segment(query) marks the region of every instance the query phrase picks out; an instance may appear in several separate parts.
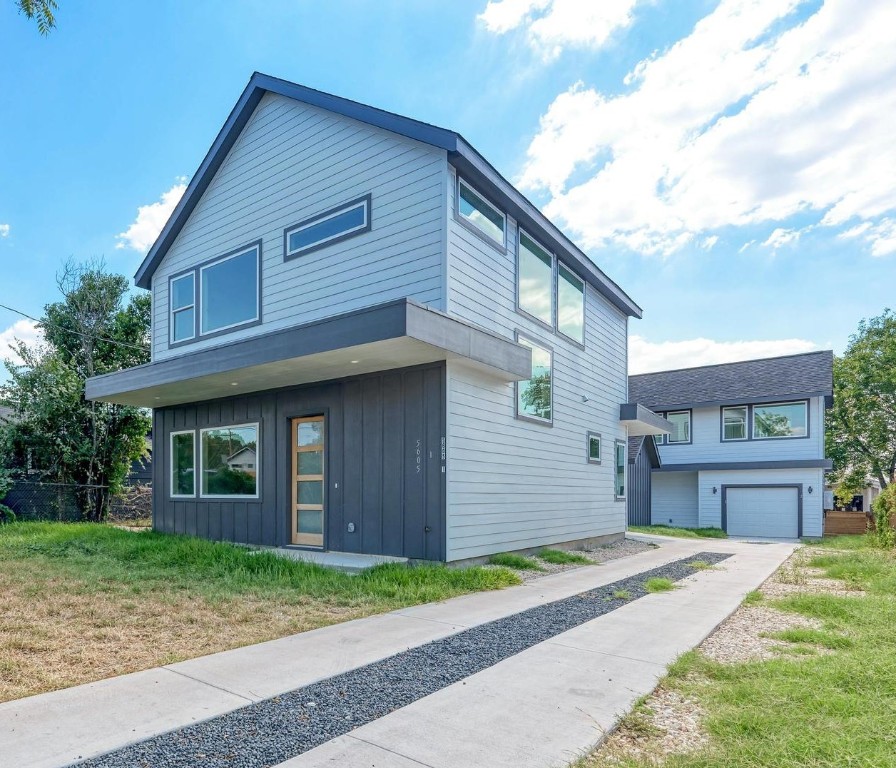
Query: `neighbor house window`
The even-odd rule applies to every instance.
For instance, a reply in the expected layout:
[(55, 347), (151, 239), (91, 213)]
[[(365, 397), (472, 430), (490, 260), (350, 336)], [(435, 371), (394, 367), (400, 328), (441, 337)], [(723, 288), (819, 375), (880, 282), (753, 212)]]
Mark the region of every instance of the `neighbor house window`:
[(175, 278), (170, 281), (170, 326), (171, 330), (170, 337), (172, 342), (184, 341), (195, 337), (195, 274), (191, 272)]
[(255, 245), (223, 257), (200, 268), (200, 333), (205, 334), (232, 328), (257, 321), (259, 317), (259, 265), (260, 247)]
[(727, 407), (722, 409), (722, 439), (725, 441), (732, 441), (745, 440), (748, 438), (747, 427), (747, 412), (748, 410), (746, 406), (738, 406), (734, 407)]
[(201, 430), (201, 496), (206, 497), (248, 497), (253, 498), (258, 496), (258, 424), (248, 424), (247, 425), (229, 426)]
[(518, 336), (518, 343), (532, 349), (532, 374), (529, 380), (517, 382), (517, 416), (527, 418), (551, 423), (552, 415), (552, 352), (548, 349), (537, 344), (522, 336)]
[(557, 330), (580, 344), (584, 344), (584, 282), (561, 263), (558, 268), (557, 301)]
[(667, 444), (674, 444), (687, 443), (691, 442), (691, 411), (676, 411), (674, 412), (668, 412), (665, 417), (672, 425), (672, 431), (667, 437)]
[(547, 324), (553, 326), (553, 256), (540, 246), (525, 233), (520, 230), (518, 253), (518, 306), (524, 311)]
[(505, 237), (506, 221), (504, 215), (496, 208), (486, 201), (461, 180), (458, 179), (458, 212), (462, 218), (489, 238), (501, 246), (505, 246)]
[(615, 447), (615, 498), (620, 499), (625, 499), (625, 470), (626, 456), (627, 452), (625, 443), (616, 440)]
[(601, 438), (600, 434), (589, 432), (587, 435), (587, 459), (588, 463), (599, 464), (601, 463)]
[(753, 406), (753, 424), (752, 435), (754, 439), (807, 437), (808, 411), (806, 401), (760, 405)]
[(301, 255), (369, 231), (371, 227), (370, 209), (372, 196), (368, 195), (363, 198), (347, 203), (301, 222), (285, 231), (285, 251), (287, 259)]
[(196, 488), (195, 467), (196, 463), (195, 444), (195, 435), (194, 431), (171, 432), (171, 479), (170, 496), (175, 497), (190, 497), (195, 496)]

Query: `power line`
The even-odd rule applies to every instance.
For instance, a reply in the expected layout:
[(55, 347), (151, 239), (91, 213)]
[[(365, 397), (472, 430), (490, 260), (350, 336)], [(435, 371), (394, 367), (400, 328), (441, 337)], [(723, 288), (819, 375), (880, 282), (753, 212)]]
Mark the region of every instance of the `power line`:
[(60, 331), (72, 334), (87, 339), (92, 339), (140, 351), (148, 351), (149, 345), (137, 345), (97, 335), (92, 335), (86, 334), (51, 323), (47, 323), (19, 310), (13, 308), (4, 304), (0, 303), (0, 308), (5, 309), (35, 322), (43, 326), (47, 326), (52, 327)]

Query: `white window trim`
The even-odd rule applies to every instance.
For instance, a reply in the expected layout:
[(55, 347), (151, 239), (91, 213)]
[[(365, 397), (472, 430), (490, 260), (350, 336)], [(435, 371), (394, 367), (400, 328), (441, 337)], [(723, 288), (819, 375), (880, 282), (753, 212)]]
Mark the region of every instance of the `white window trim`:
[(255, 313), (253, 317), (238, 322), (208, 330), (203, 327), (203, 319), (201, 311), (198, 319), (200, 336), (209, 336), (218, 334), (225, 331), (258, 322), (260, 318), (260, 300), (259, 296), (260, 286), (259, 268), (260, 250), (257, 244), (243, 249), (202, 265), (199, 269), (199, 290), (200, 304), (206, 304), (202, 299), (202, 290), (204, 275), (206, 271), (225, 262), (245, 255), (250, 252), (254, 252), (256, 269), (255, 304)]
[[(457, 198), (456, 205), (457, 214), (460, 219), (489, 241), (503, 248), (506, 248), (507, 240), (507, 216), (499, 209), (487, 200), (485, 196), (471, 185), (467, 183), (458, 175), (457, 180), (458, 185), (456, 193)], [(491, 235), (462, 213), (460, 209), (460, 187), (464, 187), (468, 190), (485, 205), (501, 218), (502, 222), (502, 235), (500, 240)]]
[[(590, 431), (586, 433), (586, 459), (587, 463), (595, 465), (602, 465), (602, 435), (599, 433)], [(597, 440), (598, 444), (598, 458), (591, 458), (591, 440)]]
[[(627, 467), (627, 443), (618, 439), (614, 441), (613, 471), (614, 501), (625, 501), (628, 488), (627, 478), (628, 474)], [(619, 448), (622, 448), (623, 488), (623, 492), (621, 495), (617, 493), (617, 483), (616, 483), (619, 464), (618, 459)]]
[[(585, 343), (586, 317), (586, 288), (587, 282), (583, 279), (572, 269), (561, 260), (557, 258), (556, 273), (556, 286), (555, 290), (556, 294), (554, 301), (556, 319), (555, 324), (557, 332), (564, 337), (576, 344), (584, 347)], [(579, 340), (571, 336), (560, 328), (560, 312), (559, 295), (561, 275), (560, 272), (561, 268), (565, 270), (582, 284), (582, 339)]]
[[(728, 406), (722, 407), (721, 420), (721, 442), (742, 442), (750, 440), (750, 405), (744, 405), (742, 406)], [(740, 438), (729, 438), (725, 437), (725, 412), (730, 410), (743, 409), (744, 413), (744, 437)]]
[[(169, 438), (169, 461), (170, 465), (169, 482), (169, 498), (174, 499), (191, 499), (196, 497), (197, 491), (197, 453), (198, 449), (197, 444), (196, 429), (172, 431)], [(179, 494), (173, 492), (176, 486), (175, 479), (174, 444), (174, 437), (187, 434), (193, 436), (193, 491), (189, 494)]]
[(670, 445), (683, 445), (692, 444), (693, 440), (692, 429), (693, 415), (691, 409), (680, 409), (678, 410), (668, 411), (664, 414), (664, 418), (668, 420), (669, 415), (687, 414), (688, 418), (688, 440), (671, 440), (671, 433), (665, 435), (665, 444)]
[(228, 424), (212, 427), (203, 428), (199, 430), (199, 469), (200, 473), (199, 498), (206, 499), (245, 500), (260, 499), (261, 482), (260, 467), (256, 467), (256, 494), (250, 495), (210, 494), (202, 492), (201, 478), (204, 474), (204, 457), (202, 449), (204, 433), (212, 431), (225, 430), (231, 430), (254, 427), (256, 431), (256, 464), (260, 465), (261, 449), (261, 434), (259, 422), (238, 424)]
[[(805, 400), (794, 400), (769, 403), (758, 403), (751, 406), (750, 433), (751, 439), (755, 441), (762, 440), (774, 440), (805, 439), (809, 437), (809, 403)], [(755, 412), (756, 408), (779, 406), (786, 405), (802, 405), (804, 410), (805, 418), (805, 434), (801, 435), (762, 436), (756, 437), (756, 425)]]
[[(369, 197), (364, 199), (347, 204), (331, 211), (327, 214), (306, 223), (292, 227), (285, 232), (286, 256), (295, 256), (307, 251), (317, 249), (329, 242), (346, 237), (356, 232), (367, 229), (370, 215), (369, 206)], [(362, 208), (364, 213), (363, 223), (362, 224), (318, 240), (296, 249), (289, 249), (289, 238), (293, 234), (318, 225), (335, 217), (351, 211), (357, 208)]]
[[(196, 278), (195, 271), (191, 271), (183, 274), (172, 277), (169, 281), (169, 337), (170, 343), (180, 343), (192, 340), (196, 337)], [(193, 291), (193, 299), (190, 304), (175, 308), (173, 305), (174, 287), (175, 283), (190, 277), (192, 283)], [(194, 320), (192, 327), (191, 335), (180, 339), (174, 338), (175, 328), (175, 319), (177, 314), (192, 309), (194, 313)]]
[(527, 343), (549, 353), (550, 359), (551, 389), (551, 396), (550, 405), (551, 417), (547, 419), (520, 411), (519, 392), (519, 387), (525, 381), (516, 381), (514, 389), (515, 401), (514, 405), (516, 418), (522, 420), (529, 421), (544, 425), (553, 426), (554, 408), (553, 404), (554, 400), (553, 396), (555, 387), (555, 382), (553, 366), (554, 358), (553, 348), (541, 342), (536, 340), (524, 332), (517, 331), (516, 338), (517, 344), (523, 339), (524, 345)]

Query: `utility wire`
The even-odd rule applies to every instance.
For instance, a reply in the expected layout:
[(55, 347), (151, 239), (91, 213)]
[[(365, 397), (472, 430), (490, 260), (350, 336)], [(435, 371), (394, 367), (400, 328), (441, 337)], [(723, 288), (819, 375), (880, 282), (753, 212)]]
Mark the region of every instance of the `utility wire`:
[(140, 351), (145, 351), (149, 349), (148, 345), (137, 345), (97, 335), (92, 336), (70, 329), (64, 328), (55, 324), (47, 323), (21, 311), (0, 303), (0, 308), (7, 310), (33, 321), (41, 325), (53, 327), (58, 330), (78, 336), (83, 338), (101, 341), (115, 345), (133, 349)]

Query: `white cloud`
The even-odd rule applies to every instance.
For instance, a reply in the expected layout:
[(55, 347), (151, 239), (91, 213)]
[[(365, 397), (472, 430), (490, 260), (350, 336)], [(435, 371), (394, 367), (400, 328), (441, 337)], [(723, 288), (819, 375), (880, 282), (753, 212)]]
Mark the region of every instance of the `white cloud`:
[(129, 248), (143, 252), (147, 251), (155, 241), (186, 189), (186, 178), (180, 177), (174, 186), (162, 194), (158, 202), (138, 207), (136, 218), (127, 230), (117, 235), (118, 242), (116, 248), (120, 249)]
[(705, 338), (665, 342), (651, 342), (637, 334), (629, 337), (629, 373), (634, 374), (713, 364), (724, 363), (808, 352), (817, 349), (817, 345), (809, 340), (794, 339), (720, 342)]
[(718, 235), (713, 235), (703, 239), (701, 246), (704, 250), (711, 250), (717, 243), (719, 239)]
[(867, 221), (853, 227), (841, 233), (840, 237), (846, 239), (861, 238), (869, 244), (872, 255), (878, 257), (886, 256), (896, 253), (896, 218), (884, 218), (873, 224)]
[(786, 229), (777, 227), (761, 245), (775, 249), (791, 243), (795, 243), (799, 239), (801, 232), (797, 230)]
[(4, 238), (8, 236), (11, 228), (9, 224), (0, 224), (0, 237)]
[(521, 27), (525, 28), (529, 44), (547, 61), (557, 58), (566, 47), (573, 47), (597, 49), (604, 45), (614, 32), (630, 25), (633, 20), (633, 9), (639, 0), (489, 0), (485, 9), (478, 17), (490, 32), (502, 35)]
[[(896, 210), (896, 188), (887, 169), (896, 167), (896, 145), (891, 136), (896, 119), (896, 47), (892, 42), (896, 5), (890, 0), (865, 0), (859, 12), (850, 0), (829, 0), (802, 22), (794, 17), (803, 0), (724, 0), (687, 35), (669, 48), (640, 62), (626, 79), (629, 87), (619, 95), (608, 95), (579, 82), (557, 96), (543, 116), (518, 182), (526, 189), (547, 191), (552, 196), (544, 211), (573, 230), (587, 249), (617, 242), (642, 252), (667, 254), (721, 227), (783, 222), (797, 214), (815, 214), (820, 225), (839, 228), (879, 219)], [(891, 246), (884, 228), (876, 251), (883, 253)]]
[(40, 342), (43, 338), (36, 322), (26, 319), (22, 319), (17, 321), (11, 326), (0, 332), (0, 360), (9, 359), (17, 365), (22, 365), (22, 359), (10, 349), (10, 345), (14, 344), (17, 340), (25, 342), (28, 347)]

